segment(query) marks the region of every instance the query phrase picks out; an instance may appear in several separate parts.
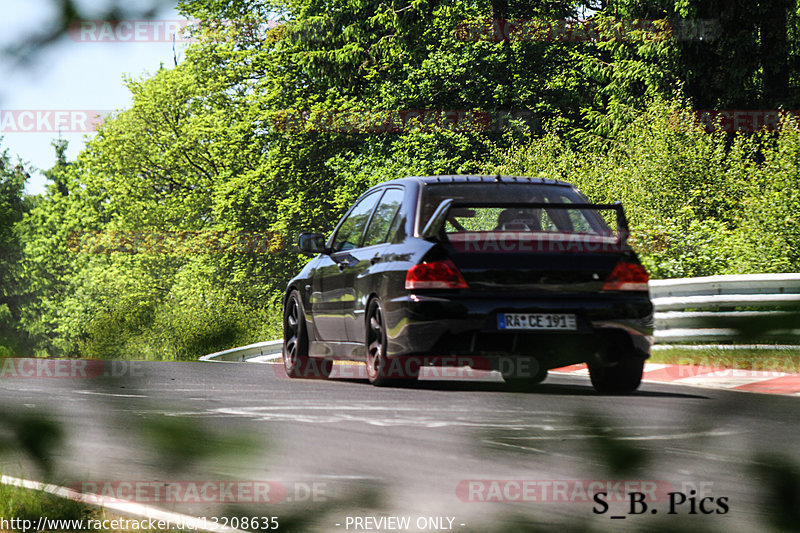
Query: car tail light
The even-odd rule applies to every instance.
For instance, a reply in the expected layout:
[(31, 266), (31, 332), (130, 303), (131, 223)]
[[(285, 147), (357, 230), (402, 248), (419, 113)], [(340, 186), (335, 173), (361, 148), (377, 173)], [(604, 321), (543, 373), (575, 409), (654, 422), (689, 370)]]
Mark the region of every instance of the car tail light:
[(405, 283), (405, 289), (463, 289), (469, 287), (463, 276), (454, 263), (450, 259), (446, 260), (429, 262), (423, 262), (414, 266), (408, 270)]
[(648, 286), (649, 276), (645, 268), (640, 265), (623, 261), (620, 261), (605, 281), (602, 288), (603, 290), (624, 291), (648, 291)]

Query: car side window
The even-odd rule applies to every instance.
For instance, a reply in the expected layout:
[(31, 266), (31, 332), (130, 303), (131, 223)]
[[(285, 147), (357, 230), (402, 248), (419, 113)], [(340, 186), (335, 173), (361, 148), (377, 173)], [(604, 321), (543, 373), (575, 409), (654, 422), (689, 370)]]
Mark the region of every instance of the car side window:
[(358, 247), (365, 227), (376, 203), (381, 195), (379, 190), (365, 197), (356, 204), (341, 224), (334, 240), (333, 247), (334, 252), (350, 250)]
[(392, 188), (387, 190), (383, 196), (367, 229), (363, 246), (369, 246), (379, 244), (390, 241), (392, 237), (389, 230), (391, 229), (399, 211), (404, 197), (404, 191), (401, 189), (396, 189)]

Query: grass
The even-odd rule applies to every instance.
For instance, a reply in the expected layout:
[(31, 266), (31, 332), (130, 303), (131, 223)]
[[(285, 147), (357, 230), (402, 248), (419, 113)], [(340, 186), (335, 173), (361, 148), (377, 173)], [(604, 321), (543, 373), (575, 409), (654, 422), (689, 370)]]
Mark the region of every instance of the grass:
[[(145, 533), (165, 530), (108, 528), (101, 529), (93, 528), (87, 528), (88, 520), (98, 520), (112, 526), (111, 521), (119, 520), (123, 524), (141, 520), (140, 518), (117, 515), (98, 507), (59, 497), (45, 492), (8, 485), (0, 484), (0, 518), (9, 522), (4, 526), (19, 525), (24, 520), (31, 520), (34, 529), (38, 523), (40, 517), (45, 517), (50, 520), (84, 520), (83, 531), (89, 530), (106, 533)], [(14, 529), (3, 529), (0, 525), (0, 533), (23, 532), (19, 526)], [(171, 532), (178, 533), (183, 530), (170, 529)], [(15, 522), (10, 521), (17, 518)]]
[(800, 349), (732, 348), (711, 348), (693, 349), (681, 347), (672, 347), (666, 349), (654, 350), (649, 361), (653, 363), (681, 364), (686, 365), (700, 365), (725, 368), (733, 368), (764, 371), (776, 371), (800, 374)]
[(54, 519), (76, 519), (87, 518), (91, 510), (84, 504), (58, 497), (48, 493), (8, 485), (0, 484), (0, 517), (7, 519), (14, 518), (36, 520), (42, 516)]

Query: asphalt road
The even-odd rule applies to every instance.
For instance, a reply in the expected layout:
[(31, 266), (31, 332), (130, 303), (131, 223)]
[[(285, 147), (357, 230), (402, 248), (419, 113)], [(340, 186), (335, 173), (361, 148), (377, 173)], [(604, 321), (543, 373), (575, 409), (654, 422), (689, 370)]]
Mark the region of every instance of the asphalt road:
[[(0, 411), (6, 426), (0, 425), (0, 437), (9, 438), (8, 421), (36, 414), (59, 422), (65, 439), (53, 454), (53, 482), (86, 488), (90, 482), (120, 495), (123, 482), (178, 484), (186, 490), (169, 501), (142, 502), (188, 514), (211, 516), (251, 515), (280, 517), (281, 531), (432, 530), (485, 531), (537, 531), (633, 530), (762, 531), (784, 516), (783, 531), (800, 527), (781, 509), (797, 509), (800, 457), (799, 398), (651, 384), (630, 396), (596, 395), (586, 377), (553, 375), (533, 393), (508, 393), (500, 382), (422, 382), (411, 388), (375, 388), (360, 380), (307, 381), (286, 379), (279, 365), (247, 364), (133, 362), (117, 378), (3, 377), (0, 381)], [(237, 480), (242, 483), (271, 481), (270, 503), (248, 503), (246, 494), (235, 504), (192, 500), (188, 486)], [(0, 457), (2, 473), (41, 480), (44, 472), (24, 453), (6, 449)], [(599, 483), (609, 491), (607, 511), (587, 493)], [(630, 502), (629, 492), (644, 492), (648, 509)], [(400, 522), (375, 522), (366, 517), (399, 516)]]

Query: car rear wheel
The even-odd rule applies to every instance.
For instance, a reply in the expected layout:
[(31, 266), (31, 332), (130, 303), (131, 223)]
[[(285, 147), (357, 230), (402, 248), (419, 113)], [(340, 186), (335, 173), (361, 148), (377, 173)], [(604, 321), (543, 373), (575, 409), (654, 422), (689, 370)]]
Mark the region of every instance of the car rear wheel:
[(390, 361), (387, 357), (387, 337), (382, 306), (377, 298), (370, 301), (366, 315), (366, 356), (365, 360), (368, 379), (373, 385), (380, 386), (396, 385), (413, 381), (418, 377), (419, 368), (413, 368), (399, 360)]
[(282, 356), (287, 375), (292, 378), (328, 378), (331, 372), (333, 364), (331, 360), (321, 359), (316, 359), (309, 357), (309, 342), (301, 300), (298, 291), (292, 291), (288, 297), (284, 311), (283, 324), (283, 345)]
[(624, 394), (633, 392), (638, 388), (641, 382), (644, 366), (644, 360), (636, 358), (625, 358), (617, 364), (613, 366), (605, 366), (596, 362), (591, 362), (588, 364), (591, 382), (596, 391), (607, 394)]

